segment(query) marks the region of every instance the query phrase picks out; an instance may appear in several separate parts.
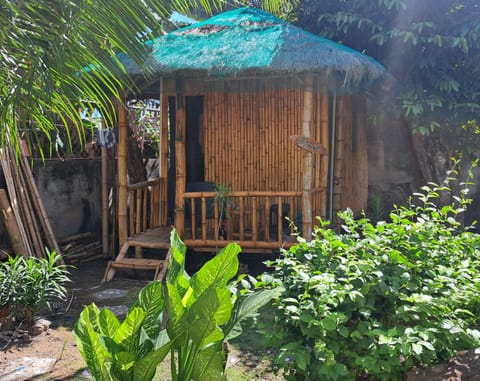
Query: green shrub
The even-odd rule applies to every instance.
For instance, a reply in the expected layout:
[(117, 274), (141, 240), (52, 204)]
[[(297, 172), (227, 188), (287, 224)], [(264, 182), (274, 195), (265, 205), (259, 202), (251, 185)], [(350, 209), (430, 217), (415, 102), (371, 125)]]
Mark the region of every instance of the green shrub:
[[(222, 343), (226, 340), (238, 336), (241, 332), (240, 321), (256, 315), (259, 309), (280, 293), (278, 289), (255, 291), (242, 293), (228, 282), (238, 273), (238, 255), (241, 248), (236, 244), (230, 244), (205, 264), (191, 278), (185, 271), (186, 247), (173, 229), (171, 237), (171, 248), (172, 252), (166, 277), (165, 288), (159, 280), (151, 283), (140, 292), (138, 301), (129, 311), (124, 321), (120, 322), (109, 309), (100, 310), (93, 304), (83, 310), (74, 330), (79, 349), (93, 377), (97, 380), (151, 380), (155, 375), (157, 367), (169, 352), (171, 379), (175, 381), (206, 380), (204, 381), (225, 380), (224, 370), (226, 358)], [(168, 317), (168, 321), (164, 321), (164, 314)]]
[(66, 296), (66, 289), (64, 284), (69, 281), (67, 266), (57, 264), (61, 257), (54, 252), (50, 253), (47, 249), (46, 254), (46, 258), (26, 257), (20, 256), (10, 257), (4, 262), (0, 262), (0, 309), (4, 310), (8, 309), (8, 314), (7, 319), (11, 319), (18, 322), (21, 319), (27, 319), (27, 325), (31, 324), (38, 307), (44, 305), (50, 308), (50, 303), (55, 300), (63, 300)]
[(440, 207), (435, 204), (444, 189), (433, 184), (418, 195), (415, 204), (412, 200), (407, 207), (399, 207), (390, 213), (390, 222), (378, 222), (375, 226), (365, 218), (355, 220), (351, 211), (340, 213), (344, 231), (340, 234), (323, 226), (315, 231), (312, 242), (301, 241), (271, 264), (275, 271), (264, 278), (273, 277), (274, 282), (284, 285), (285, 293), (274, 302), (277, 308), (276, 327), (270, 334), (270, 343), (281, 349), (277, 364), (285, 368), (287, 380), (350, 380), (361, 379), (384, 380), (401, 380), (403, 373), (414, 365), (428, 364), (448, 358), (458, 350), (480, 347), (479, 319), (480, 314), (480, 236), (462, 228), (456, 218), (463, 210), (467, 200), (456, 197), (453, 204)]

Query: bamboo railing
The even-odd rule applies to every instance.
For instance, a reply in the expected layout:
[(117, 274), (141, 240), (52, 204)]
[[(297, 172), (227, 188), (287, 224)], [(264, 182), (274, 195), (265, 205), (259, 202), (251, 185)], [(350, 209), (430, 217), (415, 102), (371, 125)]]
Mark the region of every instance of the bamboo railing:
[(166, 226), (167, 222), (166, 178), (159, 178), (158, 179), (130, 185), (127, 187), (128, 199), (128, 232), (127, 237), (129, 238), (151, 230), (161, 226)]
[(302, 192), (292, 192), (284, 191), (276, 192), (254, 191), (229, 192), (227, 196), (220, 199), (217, 192), (188, 192), (184, 194), (186, 210), (185, 217), (186, 226), (184, 240), (188, 247), (215, 247), (225, 245), (226, 241), (237, 241), (244, 249), (278, 249), (295, 243), (294, 235), (296, 227), (301, 228), (301, 200)]

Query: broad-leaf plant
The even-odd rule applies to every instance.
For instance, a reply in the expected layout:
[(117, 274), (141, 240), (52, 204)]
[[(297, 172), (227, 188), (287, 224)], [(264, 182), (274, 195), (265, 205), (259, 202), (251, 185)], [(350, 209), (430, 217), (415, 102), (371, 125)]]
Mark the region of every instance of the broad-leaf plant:
[(242, 293), (230, 283), (238, 272), (240, 247), (234, 243), (229, 244), (191, 276), (185, 270), (186, 247), (173, 229), (171, 236), (171, 253), (165, 286), (159, 281), (150, 282), (139, 294), (138, 300), (130, 309), (122, 323), (107, 307), (101, 310), (94, 304), (87, 306), (82, 312), (75, 326), (74, 331), (79, 349), (91, 373), (95, 380), (152, 380), (158, 368), (169, 352), (171, 377), (172, 381), (209, 380), (226, 380), (224, 372), (226, 359), (223, 343), (241, 333), (240, 321), (256, 315), (259, 309), (280, 293), (278, 289), (264, 290)]

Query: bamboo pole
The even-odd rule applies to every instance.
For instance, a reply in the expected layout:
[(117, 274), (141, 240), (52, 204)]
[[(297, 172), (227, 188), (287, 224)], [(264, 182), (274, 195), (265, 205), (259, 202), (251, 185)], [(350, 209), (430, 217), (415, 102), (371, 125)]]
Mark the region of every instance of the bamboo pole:
[[(11, 162), (13, 172), (15, 173), (16, 179), (17, 195), (19, 195), (21, 208), (20, 209), (22, 217), (26, 220), (27, 230), (29, 234), (29, 238), (32, 243), (37, 257), (42, 258), (45, 256), (43, 241), (39, 225), (38, 224), (31, 199), (27, 190), (26, 180), (23, 176), (22, 171), (22, 162), (20, 162), (21, 166), (17, 167)], [(54, 247), (50, 245), (50, 249), (54, 249)]]
[[(168, 96), (161, 94), (160, 97), (162, 106), (161, 109), (161, 140), (160, 142), (161, 148), (159, 157), (161, 161), (159, 164), (159, 177), (166, 180), (168, 182), (168, 112)], [(168, 208), (167, 203), (167, 192), (164, 192), (164, 189), (168, 189), (168, 183), (166, 183), (165, 186), (161, 186), (158, 188), (159, 192), (159, 225), (162, 226), (166, 225), (167, 221)]]
[(257, 213), (257, 201), (256, 197), (253, 197), (252, 200), (252, 217), (251, 215), (252, 223), (252, 239), (255, 243), (258, 239), (258, 232)]
[(336, 126), (335, 147), (336, 145), (334, 160), (335, 160), (334, 177), (335, 180), (333, 194), (334, 198), (333, 203), (335, 218), (338, 211), (342, 210), (343, 206), (343, 193), (342, 191), (345, 179), (343, 178), (344, 170), (344, 145), (345, 111), (345, 96), (338, 97), (336, 112)]
[[(328, 165), (329, 159), (328, 155), (322, 155), (320, 158), (320, 189), (322, 189), (321, 195), (320, 210), (320, 214), (323, 219), (327, 219), (327, 199), (328, 177)], [(321, 134), (320, 143), (325, 147), (329, 147), (329, 111), (328, 97), (323, 95), (322, 97), (320, 116), (320, 136)], [(329, 154), (330, 156), (330, 149)]]
[[(133, 234), (136, 235), (141, 233), (142, 227), (141, 225), (142, 221), (142, 189), (138, 189), (133, 192), (134, 196), (130, 200), (131, 203), (130, 208), (130, 215), (133, 216), (134, 223), (135, 229)], [(137, 256), (138, 250), (136, 247), (135, 251)], [(134, 199), (136, 200), (132, 206), (133, 200)]]
[(135, 203), (136, 197), (135, 199), (136, 190), (128, 190), (127, 192), (127, 196), (130, 201), (130, 212), (128, 216), (128, 228), (127, 237), (134, 236), (135, 234)]
[(7, 230), (10, 240), (14, 254), (23, 256), (27, 254), (27, 251), (21, 235), (20, 230), (18, 225), (12, 208), (9, 201), (5, 190), (0, 188), (0, 204), (1, 216)]
[(240, 240), (243, 240), (244, 238), (244, 229), (245, 231), (244, 222), (245, 211), (244, 202), (244, 198), (242, 197), (240, 197), (239, 204), (239, 234)]
[(277, 216), (277, 223), (276, 221), (277, 227), (277, 240), (279, 244), (280, 245), (281, 245), (283, 236), (283, 225), (282, 212), (283, 210), (282, 199), (279, 195), (279, 197), (277, 197), (277, 205), (276, 203), (277, 209), (277, 213), (276, 218)]
[(185, 205), (184, 194), (186, 189), (185, 166), (185, 161), (186, 157), (184, 140), (186, 131), (185, 124), (185, 98), (183, 94), (182, 84), (179, 80), (177, 84), (176, 107), (176, 140), (175, 144), (176, 160), (176, 181), (175, 210), (175, 218), (174, 225), (180, 237), (183, 237), (185, 220), (185, 211), (184, 209)]
[(109, 247), (108, 216), (109, 216), (108, 209), (108, 181), (107, 177), (108, 165), (107, 148), (102, 146), (101, 151), (101, 165), (102, 181), (101, 185), (102, 199), (102, 254), (104, 258), (109, 258)]
[(127, 240), (128, 236), (127, 213), (127, 199), (128, 195), (127, 190), (127, 154), (128, 132), (128, 126), (126, 104), (126, 98), (124, 94), (121, 97), (121, 101), (117, 104), (118, 124), (118, 152), (117, 156), (118, 178), (118, 231), (119, 247), (122, 247), (124, 242)]
[(119, 203), (118, 198), (118, 174), (116, 170), (117, 166), (115, 164), (115, 158), (117, 158), (117, 154), (118, 150), (114, 147), (114, 159), (110, 169), (112, 173), (112, 177), (111, 196), (111, 200), (110, 204), (111, 206), (112, 224), (112, 228), (110, 244), (110, 253), (112, 258), (114, 257), (117, 250), (116, 244), (117, 240), (118, 230), (118, 207)]
[(27, 188), (32, 199), (34, 205), (36, 209), (39, 216), (40, 223), (45, 235), (46, 240), (51, 249), (55, 250), (58, 255), (61, 255), (61, 252), (44, 206), (30, 168), (27, 157), (23, 153), (22, 155), (23, 162), (21, 162), (22, 170), (25, 175)]
[[(310, 241), (312, 236), (312, 159), (312, 153), (308, 151), (304, 153), (303, 172), (303, 184), (302, 207), (302, 225), (303, 237), (308, 241)], [(303, 111), (302, 134), (307, 138), (311, 136), (311, 128), (312, 110), (313, 106), (312, 102), (313, 90), (313, 80), (311, 75), (306, 75), (305, 78), (304, 88)]]
[(202, 235), (202, 239), (205, 240), (207, 239), (207, 227), (206, 208), (206, 199), (207, 198), (203, 197), (201, 199), (201, 217)]

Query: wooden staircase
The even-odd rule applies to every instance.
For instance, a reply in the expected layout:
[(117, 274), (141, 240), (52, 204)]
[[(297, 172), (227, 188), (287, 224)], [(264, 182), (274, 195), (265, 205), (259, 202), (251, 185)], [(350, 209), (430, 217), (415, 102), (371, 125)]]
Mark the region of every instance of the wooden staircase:
[[(110, 281), (114, 276), (117, 269), (155, 270), (154, 280), (163, 280), (166, 273), (171, 252), (170, 251), (169, 237), (170, 229), (161, 228), (157, 228), (127, 239), (122, 246), (118, 255), (114, 261), (109, 261), (103, 278), (102, 283)], [(128, 251), (130, 247), (139, 247), (155, 249), (164, 249), (168, 251), (164, 259), (150, 259), (134, 257), (134, 258), (127, 257)]]

